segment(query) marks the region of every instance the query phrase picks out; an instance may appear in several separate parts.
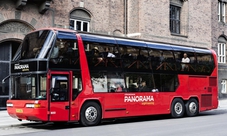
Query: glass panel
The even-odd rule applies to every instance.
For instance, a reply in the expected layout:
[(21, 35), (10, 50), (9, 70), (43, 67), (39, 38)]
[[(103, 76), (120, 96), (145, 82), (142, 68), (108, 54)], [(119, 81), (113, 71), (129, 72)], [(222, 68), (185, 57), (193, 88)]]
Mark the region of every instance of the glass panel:
[(74, 20), (70, 20), (70, 29), (74, 30), (74, 23), (75, 21)]
[(4, 44), (0, 46), (0, 60), (7, 61), (11, 60), (10, 59), (10, 46), (12, 46), (8, 43), (9, 44), (5, 43), (2, 43)]
[[(28, 100), (32, 100), (36, 99), (37, 100), (42, 99), (46, 99), (46, 75), (38, 75), (39, 76), (38, 78), (37, 75), (29, 75), (27, 76), (12, 76), (12, 95), (13, 95), (12, 99)], [(39, 79), (39, 84), (37, 87), (37, 78)], [(38, 89), (39, 87), (39, 91)]]
[(76, 21), (76, 30), (82, 31), (81, 25), (81, 21)]
[(156, 88), (161, 92), (174, 92), (177, 88), (179, 84), (179, 82), (177, 76), (178, 75), (164, 74), (154, 74), (155, 87)]
[(176, 6), (170, 5), (170, 31), (174, 33), (180, 33), (180, 12), (181, 8)]
[(50, 31), (45, 30), (47, 31), (40, 31), (29, 34), (24, 38), (22, 45), (22, 52), (21, 56), (23, 56), (20, 58), (24, 59), (28, 59), (38, 57), (39, 54), (44, 44), (44, 43), (48, 37), (48, 36), (50, 32)]
[(226, 80), (222, 80), (221, 83), (222, 87), (221, 85), (221, 92), (223, 93), (227, 93), (226, 86)]
[(87, 22), (83, 22), (83, 31), (86, 31), (87, 33), (88, 29), (88, 23)]
[(74, 100), (82, 90), (82, 84), (81, 75), (77, 74), (76, 73), (73, 77), (73, 88), (72, 86), (73, 90), (72, 95), (72, 100)]
[(0, 110), (1, 108), (2, 107), (6, 107), (6, 101), (8, 100), (8, 96), (7, 98), (0, 98)]
[[(68, 99), (68, 94), (69, 96), (68, 89), (69, 91), (68, 86), (68, 77), (64, 76), (53, 76), (52, 79), (52, 85), (50, 85), (55, 87), (53, 89), (52, 87), (51, 100), (52, 101), (67, 101)], [(53, 82), (54, 81), (56, 82)]]
[[(9, 75), (9, 63), (0, 63), (0, 72), (1, 70), (0, 78), (1, 82), (2, 80), (3, 79)], [(9, 86), (9, 80), (6, 80), (4, 84), (5, 85), (3, 85), (1, 86), (0, 95), (9, 95), (9, 89), (10, 91)], [(4, 89), (3, 87), (4, 86)]]
[[(206, 54), (196, 54), (197, 58), (197, 64), (198, 62), (196, 72), (204, 72), (208, 74), (209, 74), (213, 71), (214, 65), (214, 63), (212, 55)], [(222, 61), (224, 61), (223, 59)]]
[(47, 94), (46, 87), (47, 87), (46, 84), (46, 76), (40, 76), (40, 93), (38, 97), (38, 99), (46, 99), (46, 92)]
[(123, 75), (119, 73), (115, 72), (110, 73), (110, 71), (107, 75), (107, 88), (108, 92), (126, 92), (125, 84)]
[(128, 92), (154, 92), (159, 91), (156, 88), (153, 77), (151, 74), (147, 74), (135, 73), (129, 73), (125, 74), (125, 76), (126, 86), (128, 90)]
[(57, 39), (57, 40), (52, 50), (51, 51), (50, 59), (50, 63), (55, 65), (56, 66), (61, 66), (58, 64), (60, 64), (64, 67), (71, 66), (69, 65), (79, 66), (79, 53), (77, 47), (76, 49), (77, 42), (76, 40), (62, 39)]
[(162, 50), (150, 50), (150, 52), (149, 53), (152, 66), (152, 69), (155, 70), (166, 70), (175, 71), (175, 61), (173, 55), (174, 54), (170, 51)]

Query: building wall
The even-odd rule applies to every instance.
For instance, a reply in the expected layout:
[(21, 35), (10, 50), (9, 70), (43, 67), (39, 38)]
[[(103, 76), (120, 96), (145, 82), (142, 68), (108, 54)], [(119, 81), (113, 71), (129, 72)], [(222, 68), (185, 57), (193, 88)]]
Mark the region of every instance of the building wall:
[[(212, 1), (212, 20), (212, 49), (214, 49), (217, 53), (218, 51), (218, 38), (222, 36), (223, 36), (227, 38), (227, 25), (225, 23), (219, 22), (218, 21), (218, 1)], [(221, 85), (221, 81), (223, 80), (227, 80), (227, 64), (225, 63), (219, 63), (218, 67), (218, 78), (219, 94), (219, 98), (227, 98), (227, 94), (223, 93), (222, 93), (221, 89), (222, 89)]]
[[(21, 10), (15, 10), (14, 1), (10, 0), (6, 2), (1, 1), (0, 6), (1, 11), (0, 16), (0, 23), (6, 20), (15, 19), (24, 21), (30, 25), (35, 29), (43, 27), (48, 27), (52, 26), (69, 28), (69, 18), (70, 12), (79, 7), (88, 10), (91, 14), (91, 22), (90, 31), (98, 33), (112, 34), (116, 30), (120, 30), (123, 34), (128, 33), (141, 33), (141, 36), (139, 38), (147, 39), (157, 41), (163, 41), (172, 43), (177, 44), (181, 44), (195, 46), (211, 47), (211, 0), (207, 0), (206, 2), (196, 1), (189, 1), (183, 2), (181, 17), (181, 27), (182, 35), (171, 35), (169, 28), (169, 9), (170, 1), (168, 0), (151, 1), (145, 0), (108, 0), (110, 1), (102, 0), (95, 0), (91, 1), (87, 0), (74, 0), (74, 2), (68, 0), (63, 2), (59, 0), (52, 1), (50, 6), (51, 10), (49, 10), (44, 14), (39, 14), (37, 7), (31, 3), (33, 2), (28, 1), (27, 5)], [(127, 11), (125, 11), (125, 1), (127, 1)], [(52, 19), (54, 19), (54, 24), (52, 23)]]

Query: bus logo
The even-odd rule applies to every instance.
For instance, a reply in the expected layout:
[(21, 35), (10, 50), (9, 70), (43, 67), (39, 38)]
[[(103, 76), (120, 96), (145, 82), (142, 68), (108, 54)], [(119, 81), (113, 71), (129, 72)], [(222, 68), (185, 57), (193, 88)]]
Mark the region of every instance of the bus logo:
[(25, 71), (29, 71), (29, 65), (27, 64), (19, 65), (21, 64), (15, 64), (14, 66), (14, 70), (20, 70)]
[(144, 96), (140, 95), (142, 96), (136, 95), (125, 95), (124, 98), (124, 102), (154, 102), (154, 97), (152, 96)]

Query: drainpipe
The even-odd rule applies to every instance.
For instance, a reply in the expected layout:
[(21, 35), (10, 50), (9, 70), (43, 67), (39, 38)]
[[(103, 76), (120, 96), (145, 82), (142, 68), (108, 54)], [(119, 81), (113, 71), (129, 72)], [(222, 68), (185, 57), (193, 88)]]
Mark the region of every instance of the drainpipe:
[(124, 0), (124, 31), (125, 37), (127, 35), (128, 31), (128, 24), (127, 26), (128, 20), (128, 0)]
[(48, 11), (49, 9), (52, 13), (52, 27), (55, 27), (55, 21), (54, 23), (55, 17), (55, 10), (52, 8), (48, 8)]

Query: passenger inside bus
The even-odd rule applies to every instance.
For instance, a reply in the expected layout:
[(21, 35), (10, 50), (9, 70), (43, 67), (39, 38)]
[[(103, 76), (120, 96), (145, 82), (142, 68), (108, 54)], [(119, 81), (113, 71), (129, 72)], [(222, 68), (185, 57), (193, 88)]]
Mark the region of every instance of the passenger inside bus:
[(100, 57), (100, 53), (98, 49), (99, 48), (95, 46), (92, 50), (91, 53), (93, 56), (94, 57)]
[(115, 55), (112, 53), (111, 53), (109, 48), (107, 46), (105, 49), (105, 52), (103, 53), (105, 57), (114, 58), (115, 58)]
[(136, 82), (132, 83), (131, 83), (129, 87), (129, 91), (132, 92), (138, 92), (138, 86)]
[(33, 52), (36, 59), (37, 58), (40, 52), (41, 48), (42, 47), (36, 47), (38, 48), (33, 48)]
[(187, 63), (191, 62), (190, 61), (190, 59), (188, 58), (186, 53), (184, 53), (182, 60), (182, 64), (183, 62), (182, 67), (182, 71), (186, 70), (187, 68), (188, 70), (188, 64), (184, 64)]
[(139, 92), (149, 92), (150, 91), (146, 84), (146, 81), (144, 80), (142, 80), (138, 89), (139, 89)]

